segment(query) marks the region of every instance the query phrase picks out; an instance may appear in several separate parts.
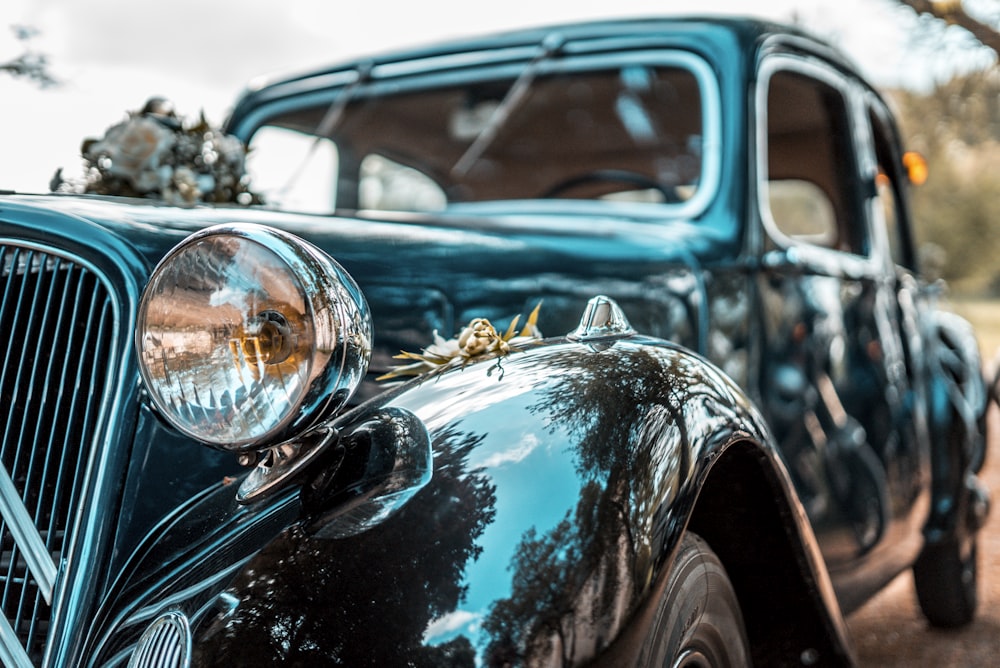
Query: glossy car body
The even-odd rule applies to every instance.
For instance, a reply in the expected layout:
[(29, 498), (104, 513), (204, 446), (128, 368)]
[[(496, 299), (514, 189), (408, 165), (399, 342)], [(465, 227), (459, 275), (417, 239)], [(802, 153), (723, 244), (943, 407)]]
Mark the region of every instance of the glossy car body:
[[(2, 385), (8, 412), (2, 459), (16, 490), (0, 489), (7, 525), (38, 525), (42, 556), (11, 559), (6, 584), (4, 658), (13, 665), (126, 665), (147, 628), (162, 629), (195, 664), (388, 665), (646, 665), (674, 651), (663, 623), (675, 559), (684, 534), (698, 534), (718, 556), (735, 590), (755, 664), (851, 664), (843, 617), (908, 567), (935, 582), (942, 553), (968, 572), (988, 501), (975, 476), (984, 456), (985, 393), (974, 339), (966, 323), (935, 308), (935, 292), (921, 282), (909, 223), (903, 154), (889, 108), (837, 53), (796, 31), (750, 20), (662, 20), (539, 29), (378, 58), (259, 86), (238, 101), (228, 129), (253, 145), (263, 125), (302, 131), (317, 124), (338, 143), (331, 215), (285, 213), (264, 207), (175, 208), (136, 200), (18, 195), (0, 198), (6, 293), (0, 311), (9, 333)], [(418, 350), (477, 316), (501, 323), (541, 302), (541, 331), (569, 336), (392, 387), (367, 381), (349, 409), (292, 440), (309, 458), (295, 474), (244, 504), (236, 496), (245, 467), (180, 433), (158, 415), (140, 382), (132, 339), (141, 292), (157, 261), (192, 232), (233, 221), (278, 227), (324, 248), (355, 278), (368, 300), (375, 326), (372, 375), (386, 371), (397, 350)], [(389, 211), (366, 205), (366, 155), (419, 171), (434, 197), (428, 210)], [(80, 463), (31, 489), (32, 470), (57, 467), (27, 453), (72, 451)], [(606, 295), (622, 311), (614, 327), (579, 319), (593, 295)], [(488, 111), (440, 117), (437, 92), (460, 91)], [(940, 618), (938, 624), (963, 623), (967, 598)], [(2, 540), (28, 555), (32, 539), (7, 532)], [(143, 643), (143, 665), (174, 665)], [(74, 491), (62, 506), (46, 496), (63, 487)], [(52, 408), (46, 390), (68, 399)], [(658, 108), (672, 123), (657, 129)], [(631, 201), (603, 201), (618, 191)], [(58, 507), (61, 519), (36, 509)]]

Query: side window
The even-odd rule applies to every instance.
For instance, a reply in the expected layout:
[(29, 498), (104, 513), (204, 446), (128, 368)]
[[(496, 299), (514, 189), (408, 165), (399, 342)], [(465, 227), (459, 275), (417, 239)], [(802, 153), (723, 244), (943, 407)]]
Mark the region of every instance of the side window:
[(337, 148), (331, 140), (275, 126), (264, 126), (255, 133), (250, 142), (247, 157), (247, 170), (254, 190), (262, 195), (266, 205), (287, 210), (326, 214), (334, 210), (336, 203), (336, 182), (339, 162)]
[(447, 198), (442, 188), (429, 177), (417, 170), (377, 154), (370, 154), (362, 159), (360, 164), (359, 207), (363, 209), (417, 211), (441, 211), (447, 206)]
[(771, 76), (767, 85), (766, 111), (767, 185), (769, 214), (780, 234), (792, 240), (859, 255), (867, 254), (868, 247), (857, 181), (857, 169), (849, 120), (849, 107), (843, 92), (831, 83), (795, 70), (777, 70)]
[(772, 216), (779, 230), (785, 235), (793, 239), (835, 249), (838, 242), (837, 221), (831, 200), (821, 188), (813, 182), (802, 179), (773, 179), (768, 182), (769, 197), (768, 201)]

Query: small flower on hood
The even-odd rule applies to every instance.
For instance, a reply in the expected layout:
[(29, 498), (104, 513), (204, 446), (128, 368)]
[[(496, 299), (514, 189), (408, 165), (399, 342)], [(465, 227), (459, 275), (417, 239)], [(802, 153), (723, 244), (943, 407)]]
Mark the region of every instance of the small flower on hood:
[(486, 318), (475, 318), (454, 338), (445, 340), (435, 330), (433, 343), (420, 353), (402, 352), (393, 358), (409, 360), (413, 363), (397, 366), (376, 380), (385, 380), (405, 376), (416, 376), (433, 370), (455, 366), (463, 366), (471, 362), (502, 357), (521, 350), (526, 346), (541, 340), (542, 336), (537, 325), (541, 302), (531, 312), (524, 327), (518, 333), (517, 328), (520, 316), (515, 317), (502, 336)]

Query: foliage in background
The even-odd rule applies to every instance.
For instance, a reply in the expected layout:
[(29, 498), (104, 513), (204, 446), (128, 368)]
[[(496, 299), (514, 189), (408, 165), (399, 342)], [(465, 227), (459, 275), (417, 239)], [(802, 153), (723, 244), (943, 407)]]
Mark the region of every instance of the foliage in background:
[(10, 27), (15, 35), (16, 39), (24, 44), (24, 52), (14, 58), (0, 63), (0, 73), (8, 74), (14, 77), (28, 80), (44, 88), (56, 85), (60, 82), (50, 73), (48, 57), (44, 54), (30, 49), (27, 44), (31, 39), (39, 34), (37, 30), (28, 26), (15, 25)]
[(1000, 144), (1000, 69), (992, 69), (959, 76), (938, 85), (928, 92), (897, 91), (892, 94), (899, 112), (904, 136), (909, 148), (923, 152), (930, 164), (930, 176), (926, 184), (914, 190), (914, 212), (919, 244), (930, 243), (943, 249), (945, 255), (942, 275), (957, 293), (982, 296), (1000, 296)]
[(962, 0), (897, 0), (902, 4), (910, 7), (919, 14), (941, 21), (948, 25), (961, 27), (982, 44), (1000, 54), (1000, 31), (997, 26), (1000, 22), (1000, 3), (995, 0), (975, 0), (971, 2), (962, 2)]

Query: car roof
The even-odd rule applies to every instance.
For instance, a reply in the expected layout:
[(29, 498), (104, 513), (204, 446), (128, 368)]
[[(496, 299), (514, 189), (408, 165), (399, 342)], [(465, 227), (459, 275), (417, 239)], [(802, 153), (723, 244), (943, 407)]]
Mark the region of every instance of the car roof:
[(366, 69), (409, 64), (419, 71), (422, 63), (447, 61), (450, 56), (509, 51), (512, 60), (531, 58), (517, 49), (536, 48), (555, 36), (567, 43), (601, 39), (611, 48), (633, 48), (644, 43), (653, 46), (656, 41), (684, 35), (693, 43), (724, 39), (735, 44), (737, 50), (750, 54), (771, 37), (784, 37), (822, 53), (842, 67), (856, 72), (857, 68), (835, 49), (821, 39), (795, 26), (751, 17), (695, 15), (619, 19), (553, 24), (441, 41), (424, 46), (400, 49), (348, 60), (295, 73), (258, 77), (250, 82), (235, 106), (226, 127), (234, 128), (248, 112), (269, 100), (299, 93), (321, 87), (326, 79), (339, 74)]

